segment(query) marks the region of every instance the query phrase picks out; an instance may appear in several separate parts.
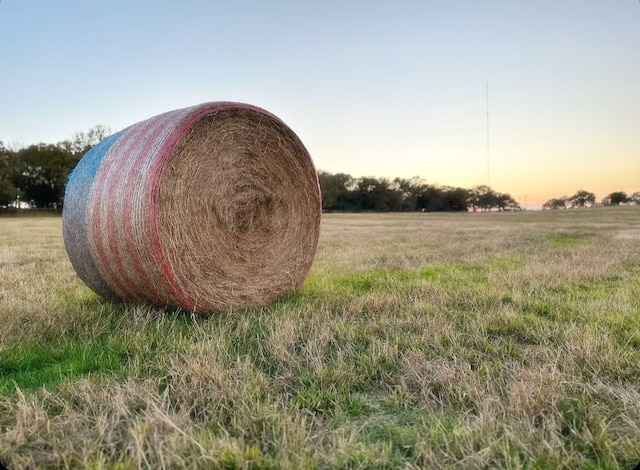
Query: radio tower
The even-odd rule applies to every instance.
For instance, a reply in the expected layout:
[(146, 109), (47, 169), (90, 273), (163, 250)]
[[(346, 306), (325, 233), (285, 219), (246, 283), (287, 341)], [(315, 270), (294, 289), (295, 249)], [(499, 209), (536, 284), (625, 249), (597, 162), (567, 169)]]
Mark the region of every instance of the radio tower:
[(490, 138), (489, 115), (489, 83), (487, 77), (486, 86), (486, 132), (487, 136), (486, 145), (487, 172), (487, 186), (491, 187), (490, 186)]

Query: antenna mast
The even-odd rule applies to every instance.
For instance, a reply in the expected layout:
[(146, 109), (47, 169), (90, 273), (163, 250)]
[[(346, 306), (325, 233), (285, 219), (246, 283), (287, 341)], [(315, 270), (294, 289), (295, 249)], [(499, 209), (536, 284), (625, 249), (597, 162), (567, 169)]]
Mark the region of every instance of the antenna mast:
[(487, 139), (486, 143), (487, 171), (487, 186), (491, 187), (490, 186), (490, 138), (489, 115), (489, 82), (487, 77), (486, 86), (486, 129)]

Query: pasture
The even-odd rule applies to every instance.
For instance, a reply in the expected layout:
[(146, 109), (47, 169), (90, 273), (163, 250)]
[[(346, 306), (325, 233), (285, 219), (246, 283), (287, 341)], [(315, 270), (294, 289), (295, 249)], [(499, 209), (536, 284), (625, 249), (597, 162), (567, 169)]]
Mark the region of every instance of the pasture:
[(0, 461), (14, 468), (90, 468), (94, 469), (177, 468), (281, 469), (316, 468), (368, 469), (373, 468), (586, 468), (632, 469), (640, 459), (640, 206), (540, 212), (467, 214), (324, 214), (319, 250), (309, 277), (300, 292), (266, 307), (195, 317), (184, 311), (100, 301), (75, 275), (63, 249), (60, 218), (0, 218)]

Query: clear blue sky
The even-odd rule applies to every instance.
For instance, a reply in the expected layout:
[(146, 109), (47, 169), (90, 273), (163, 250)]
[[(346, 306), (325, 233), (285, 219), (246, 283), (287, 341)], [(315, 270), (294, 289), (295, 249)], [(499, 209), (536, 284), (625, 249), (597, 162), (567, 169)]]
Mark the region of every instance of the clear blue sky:
[(487, 149), (486, 86), (489, 81), (490, 185), (536, 207), (547, 199), (587, 188), (601, 198), (613, 190), (640, 191), (640, 2), (636, 0), (574, 0), (270, 1), (0, 0), (0, 140), (15, 145), (61, 141), (76, 132), (104, 123), (115, 131), (160, 112), (208, 101), (227, 100), (249, 102), (277, 114), (295, 130), (311, 153), (318, 168), (358, 176), (423, 177), (427, 182), (468, 187), (487, 183)]

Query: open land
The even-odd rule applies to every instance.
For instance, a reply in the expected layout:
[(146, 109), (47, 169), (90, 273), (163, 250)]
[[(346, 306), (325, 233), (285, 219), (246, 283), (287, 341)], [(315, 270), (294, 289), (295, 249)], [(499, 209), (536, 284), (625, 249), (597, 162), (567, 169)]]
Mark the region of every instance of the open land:
[(77, 278), (64, 252), (60, 218), (0, 218), (0, 461), (13, 468), (89, 468), (98, 469), (163, 468), (359, 468), (633, 468), (640, 459), (640, 206), (540, 212), (461, 214), (325, 214), (319, 250), (309, 278), (298, 293), (267, 307), (197, 317), (175, 310), (102, 301)]

